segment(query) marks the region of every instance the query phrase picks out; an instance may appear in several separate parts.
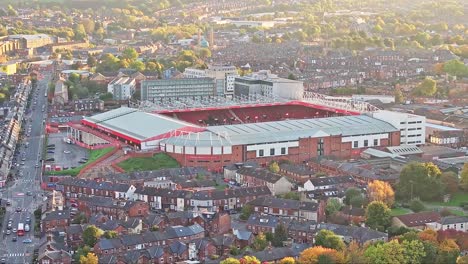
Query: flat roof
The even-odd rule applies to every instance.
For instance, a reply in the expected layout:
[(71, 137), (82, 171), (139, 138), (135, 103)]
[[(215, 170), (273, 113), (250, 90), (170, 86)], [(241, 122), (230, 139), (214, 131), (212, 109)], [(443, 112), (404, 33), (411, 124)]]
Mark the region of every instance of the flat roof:
[(447, 131), (461, 131), (461, 129), (459, 129), (447, 126), (439, 125), (438, 124), (426, 123), (426, 127), (428, 127), (440, 130)]
[(188, 127), (199, 128), (195, 125), (191, 124), (162, 115), (144, 112), (139, 110), (125, 107), (116, 109), (90, 117), (85, 117), (84, 120), (110, 130), (118, 132), (141, 141), (147, 139), (161, 135), (176, 130)]
[(166, 139), (164, 142), (168, 144), (180, 144), (196, 146), (213, 146), (220, 145), (227, 146), (231, 145), (258, 144), (276, 142), (295, 141), (300, 138), (311, 137), (324, 137), (332, 135), (352, 136), (363, 135), (386, 133), (398, 131), (399, 130), (387, 122), (364, 115), (357, 116), (348, 116), (308, 119), (304, 119), (280, 121), (257, 123), (217, 126), (207, 127), (205, 132), (201, 132), (196, 135), (187, 136), (187, 135)]

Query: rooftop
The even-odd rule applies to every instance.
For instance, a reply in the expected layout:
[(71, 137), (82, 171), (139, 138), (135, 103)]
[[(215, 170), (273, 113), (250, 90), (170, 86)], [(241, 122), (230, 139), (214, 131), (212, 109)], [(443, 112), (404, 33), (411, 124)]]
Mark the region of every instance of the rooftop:
[(404, 215), (396, 216), (400, 221), (408, 227), (424, 226), (426, 223), (430, 223), (439, 221), (441, 218), (440, 214), (437, 212), (421, 212), (419, 213), (406, 214)]

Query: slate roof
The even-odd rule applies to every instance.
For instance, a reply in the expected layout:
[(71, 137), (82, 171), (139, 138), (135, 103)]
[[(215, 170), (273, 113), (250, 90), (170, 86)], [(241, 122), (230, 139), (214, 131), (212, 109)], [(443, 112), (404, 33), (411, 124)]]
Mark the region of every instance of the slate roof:
[(388, 234), (374, 230), (365, 227), (353, 226), (348, 226), (333, 224), (326, 223), (322, 223), (317, 225), (317, 231), (318, 231), (323, 229), (333, 231), (336, 235), (353, 239), (360, 243), (364, 243), (371, 240), (379, 239), (388, 238)]
[(45, 218), (41, 221), (48, 221), (57, 220), (70, 219), (70, 211), (68, 210), (55, 210), (57, 211), (52, 211), (46, 214)]
[(311, 220), (309, 221), (303, 221), (293, 220), (289, 223), (288, 230), (294, 231), (311, 232), (312, 232), (316, 230), (316, 225), (317, 225), (316, 221)]
[(256, 206), (257, 206), (280, 208), (297, 210), (312, 211), (317, 211), (318, 209), (318, 203), (310, 202), (303, 202), (295, 200), (286, 199), (271, 197), (272, 196), (269, 196), (265, 197), (260, 197), (250, 202), (249, 204)]
[(312, 175), (316, 173), (315, 171), (305, 166), (295, 164), (291, 164), (285, 163), (280, 165), (280, 168), (283, 170), (303, 176), (305, 176)]
[(273, 184), (279, 181), (283, 176), (275, 173), (273, 173), (265, 169), (261, 168), (241, 167), (237, 172), (238, 174), (246, 176), (250, 176)]
[(252, 232), (248, 231), (234, 229), (233, 232), (233, 233), (239, 241), (240, 240), (248, 241), (251, 237), (253, 235)]
[(173, 226), (166, 228), (165, 232), (170, 238), (185, 237), (186, 237), (198, 234), (203, 233), (205, 232), (204, 228), (197, 224), (192, 225), (184, 227), (185, 226)]
[(169, 245), (169, 248), (172, 254), (182, 255), (187, 249), (187, 245), (179, 241), (175, 241)]
[(468, 221), (468, 217), (466, 216), (449, 216), (447, 217), (443, 217), (440, 221), (441, 224), (443, 225), (454, 224), (463, 223), (467, 223)]
[(121, 238), (114, 238), (110, 239), (101, 239), (97, 242), (98, 246), (101, 250), (107, 250), (119, 248), (123, 245), (120, 239)]
[(354, 183), (354, 181), (353, 177), (349, 176), (338, 176), (334, 177), (323, 177), (313, 178), (309, 180), (314, 186), (325, 186), (342, 184), (347, 183)]
[(57, 185), (72, 186), (87, 188), (99, 190), (105, 190), (121, 192), (127, 192), (131, 185), (127, 184), (118, 183), (106, 182), (98, 182), (94, 180), (80, 179), (72, 177), (69, 177), (64, 179), (57, 183)]
[(197, 200), (218, 200), (232, 198), (251, 196), (271, 195), (271, 192), (267, 186), (260, 186), (256, 187), (251, 187), (231, 189), (222, 190), (208, 191), (203, 191), (197, 192), (193, 194), (192, 199)]
[(262, 215), (252, 214), (247, 221), (247, 225), (259, 226), (271, 228), (275, 228), (279, 225), (280, 221), (278, 217), (269, 215)]

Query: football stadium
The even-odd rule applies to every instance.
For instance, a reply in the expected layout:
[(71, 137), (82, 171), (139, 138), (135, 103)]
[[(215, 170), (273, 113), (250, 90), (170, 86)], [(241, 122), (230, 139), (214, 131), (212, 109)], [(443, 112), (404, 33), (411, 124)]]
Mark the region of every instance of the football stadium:
[(297, 163), (321, 156), (331, 156), (339, 158), (349, 158), (358, 155), (368, 147), (400, 146), (400, 130), (389, 123), (365, 113), (379, 110), (366, 103), (315, 96), (301, 101), (285, 101), (261, 98), (252, 98), (248, 100), (234, 101), (221, 100), (214, 98), (208, 101), (173, 101), (157, 104), (145, 102), (138, 108), (123, 107), (89, 117), (85, 117), (80, 123), (69, 124), (69, 138), (79, 144), (87, 146), (104, 146), (116, 141), (140, 151), (163, 151), (174, 158), (183, 166), (201, 166), (213, 170), (219, 170), (228, 164), (250, 161), (254, 161), (265, 164), (273, 160), (286, 159)]

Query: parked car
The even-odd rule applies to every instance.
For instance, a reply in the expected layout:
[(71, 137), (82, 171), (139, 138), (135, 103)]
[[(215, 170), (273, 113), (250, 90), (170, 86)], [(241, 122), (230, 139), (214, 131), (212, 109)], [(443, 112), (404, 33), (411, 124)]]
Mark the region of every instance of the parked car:
[(30, 227), (29, 224), (25, 224), (24, 228), (25, 232), (29, 232), (30, 231)]
[(23, 240), (23, 243), (32, 243), (32, 240), (30, 239), (27, 239)]

